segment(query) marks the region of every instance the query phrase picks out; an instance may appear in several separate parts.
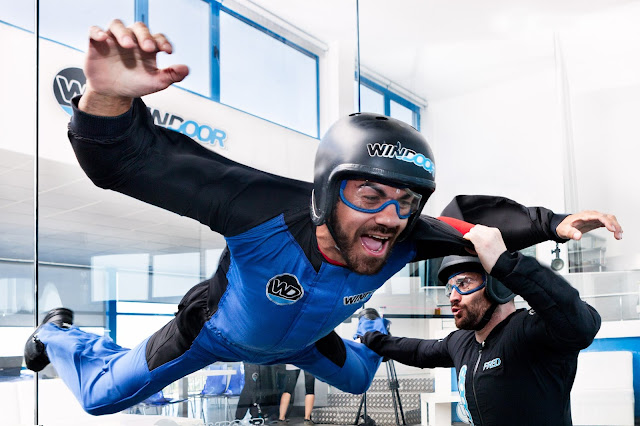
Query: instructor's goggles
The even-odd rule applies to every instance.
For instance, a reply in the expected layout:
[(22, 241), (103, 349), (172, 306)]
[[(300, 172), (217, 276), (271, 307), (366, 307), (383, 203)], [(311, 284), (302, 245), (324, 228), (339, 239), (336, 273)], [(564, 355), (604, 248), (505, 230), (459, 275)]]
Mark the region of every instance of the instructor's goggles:
[(362, 181), (354, 187), (346, 188), (348, 180), (342, 180), (340, 187), (340, 197), (343, 203), (355, 210), (366, 213), (376, 213), (382, 211), (389, 205), (394, 205), (399, 218), (404, 219), (409, 217), (418, 210), (422, 196), (421, 195), (406, 188), (397, 188), (375, 182), (367, 181)]
[[(480, 290), (486, 286), (487, 279), (486, 274), (482, 274), (482, 281), (479, 281), (477, 278), (456, 273), (450, 276), (445, 287), (445, 296), (450, 297), (454, 289), (461, 295), (468, 295)], [(451, 279), (456, 277), (453, 283)]]

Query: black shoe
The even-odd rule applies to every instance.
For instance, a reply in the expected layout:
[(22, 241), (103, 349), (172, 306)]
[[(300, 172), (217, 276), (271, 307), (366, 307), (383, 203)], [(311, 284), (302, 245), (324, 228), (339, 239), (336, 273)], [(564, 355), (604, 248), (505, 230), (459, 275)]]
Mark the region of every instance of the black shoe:
[(51, 310), (47, 313), (39, 327), (33, 332), (26, 342), (24, 352), (24, 356), (26, 367), (34, 372), (38, 372), (45, 368), (50, 362), (45, 350), (44, 344), (39, 340), (37, 335), (41, 327), (45, 324), (50, 322), (61, 328), (69, 328), (73, 323), (73, 312), (66, 308), (56, 308)]

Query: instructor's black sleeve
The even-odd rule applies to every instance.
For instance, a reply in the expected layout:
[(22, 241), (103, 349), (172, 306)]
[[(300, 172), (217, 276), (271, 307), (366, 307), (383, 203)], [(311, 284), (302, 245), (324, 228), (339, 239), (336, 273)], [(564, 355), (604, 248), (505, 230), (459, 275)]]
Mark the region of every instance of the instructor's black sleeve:
[(508, 251), (513, 252), (547, 240), (553, 240), (559, 242), (568, 241), (559, 237), (555, 231), (558, 225), (566, 216), (557, 214), (543, 207), (526, 207), (510, 199), (503, 197), (480, 195), (457, 195), (442, 212), (442, 216), (454, 217), (473, 224), (479, 224), (500, 229)]
[(595, 309), (580, 299), (578, 291), (558, 274), (546, 267), (541, 265), (533, 258), (521, 254), (504, 252), (490, 273), (515, 293), (523, 297), (534, 310), (524, 325), (526, 333), (530, 335), (533, 344), (553, 347), (559, 350), (571, 351), (584, 349), (591, 344), (601, 325), (601, 318)]
[(368, 332), (364, 335), (362, 340), (365, 345), (381, 356), (395, 360), (403, 364), (423, 368), (448, 367), (454, 367), (453, 362), (447, 349), (449, 337), (441, 340), (428, 340), (389, 336), (375, 331), (373, 332)]
[[(543, 207), (527, 207), (505, 197), (481, 195), (477, 196), (459, 195), (443, 210), (442, 216), (458, 219), (474, 224), (479, 224), (499, 228), (509, 251), (515, 251), (549, 240), (561, 242), (567, 241), (557, 236), (555, 230), (558, 225), (566, 216), (557, 214)], [(463, 239), (461, 233), (449, 225), (433, 217), (422, 215), (412, 231), (411, 238), (416, 242), (417, 250), (416, 260), (420, 260), (446, 256), (451, 254), (464, 255), (470, 254), (463, 247), (474, 248), (469, 241)]]

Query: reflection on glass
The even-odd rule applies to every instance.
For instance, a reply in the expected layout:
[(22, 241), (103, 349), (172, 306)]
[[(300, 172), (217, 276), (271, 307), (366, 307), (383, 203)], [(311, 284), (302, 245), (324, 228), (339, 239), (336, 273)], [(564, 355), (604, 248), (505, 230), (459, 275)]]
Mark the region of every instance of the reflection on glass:
[(146, 300), (149, 296), (149, 266), (150, 258), (148, 254), (123, 254), (119, 255), (94, 256), (91, 261), (92, 301), (127, 300)]
[(178, 254), (156, 255), (153, 258), (152, 297), (156, 298), (161, 297), (169, 297), (180, 298), (192, 287), (200, 281), (200, 253), (176, 253)]

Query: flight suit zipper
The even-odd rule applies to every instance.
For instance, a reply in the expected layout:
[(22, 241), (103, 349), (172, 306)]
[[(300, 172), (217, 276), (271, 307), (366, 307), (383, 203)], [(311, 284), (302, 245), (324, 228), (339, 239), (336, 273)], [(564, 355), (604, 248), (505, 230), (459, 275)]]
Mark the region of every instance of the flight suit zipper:
[(485, 343), (484, 341), (480, 343), (480, 348), (478, 352), (478, 358), (474, 367), (473, 374), (472, 382), (473, 386), (473, 392), (477, 410), (479, 415), (480, 425), (484, 424), (481, 413), (481, 411), (476, 392), (476, 373), (481, 359), (482, 353)]

